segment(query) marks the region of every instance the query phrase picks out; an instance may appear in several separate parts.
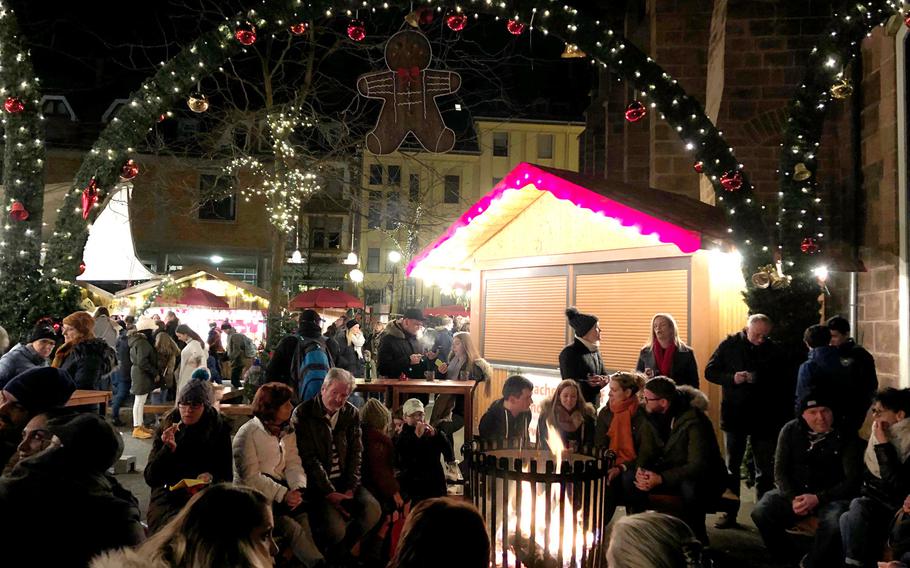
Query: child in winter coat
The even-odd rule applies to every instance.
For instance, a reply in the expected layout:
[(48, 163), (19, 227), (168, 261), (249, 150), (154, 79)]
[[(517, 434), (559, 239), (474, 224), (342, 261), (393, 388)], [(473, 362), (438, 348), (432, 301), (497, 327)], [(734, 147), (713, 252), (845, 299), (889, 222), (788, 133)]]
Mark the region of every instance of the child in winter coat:
[(402, 408), (404, 423), (400, 432), (394, 439), (397, 460), (400, 472), (399, 479), (403, 491), (410, 499), (414, 506), (423, 499), (446, 496), (446, 481), (441, 459), (450, 449), (445, 438), (427, 423), (423, 404), (419, 399), (407, 399)]

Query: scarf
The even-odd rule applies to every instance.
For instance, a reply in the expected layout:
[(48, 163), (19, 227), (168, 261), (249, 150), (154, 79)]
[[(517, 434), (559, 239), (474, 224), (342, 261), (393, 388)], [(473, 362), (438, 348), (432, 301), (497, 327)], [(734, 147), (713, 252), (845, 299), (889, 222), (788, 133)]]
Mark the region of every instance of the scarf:
[(629, 463), (636, 459), (637, 454), (632, 433), (631, 419), (637, 412), (639, 405), (638, 397), (634, 395), (623, 401), (615, 401), (610, 397), (608, 404), (613, 417), (607, 433), (610, 441), (609, 448), (617, 454), (616, 465)]
[[(910, 455), (910, 418), (906, 418), (894, 424), (889, 429), (889, 438), (888, 442), (894, 446), (900, 462), (905, 462)], [(873, 434), (869, 439), (864, 456), (864, 463), (871, 474), (877, 478), (881, 479), (881, 472), (877, 457), (874, 448), (877, 443)]]
[(81, 337), (73, 341), (64, 343), (56, 352), (52, 362), (51, 366), (55, 368), (60, 368), (66, 359), (78, 344), (93, 337)]
[(349, 336), (349, 340), (355, 351), (358, 355), (360, 359), (363, 359), (363, 355), (362, 348), (365, 343), (365, 338), (361, 332), (357, 334), (353, 334)]
[(673, 341), (665, 350), (660, 344), (659, 341), (655, 338), (652, 343), (652, 351), (659, 374), (665, 376), (669, 377), (672, 370), (672, 365), (673, 357), (676, 351), (676, 345)]
[(599, 352), (599, 342), (590, 342), (576, 335), (575, 334), (575, 339), (579, 340), (585, 347), (587, 347), (589, 351), (594, 352)]
[(460, 378), (461, 370), (465, 362), (465, 358), (453, 355), (448, 363), (448, 366), (446, 374), (446, 379), (451, 380), (459, 380)]
[(584, 424), (584, 416), (582, 412), (577, 409), (571, 412), (567, 411), (558, 401), (554, 401), (554, 406), (553, 415), (555, 419), (556, 425), (561, 432), (575, 432)]

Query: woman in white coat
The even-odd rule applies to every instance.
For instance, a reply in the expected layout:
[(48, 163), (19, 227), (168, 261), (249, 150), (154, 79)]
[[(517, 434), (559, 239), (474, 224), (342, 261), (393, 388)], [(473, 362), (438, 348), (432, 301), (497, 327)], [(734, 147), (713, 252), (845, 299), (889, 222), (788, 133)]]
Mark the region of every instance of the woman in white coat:
[(181, 392), (185, 384), (189, 382), (194, 371), (199, 368), (207, 368), (207, 350), (206, 345), (198, 334), (185, 324), (181, 324), (176, 327), (175, 333), (178, 339), (186, 344), (180, 354), (180, 366), (176, 386), (177, 392)]
[(297, 448), (296, 436), (290, 422), (293, 406), (291, 399), (294, 393), (290, 387), (282, 383), (272, 382), (262, 385), (256, 393), (253, 402), (253, 418), (239, 429), (232, 443), (233, 453), (234, 483), (248, 486), (261, 492), (272, 504), (276, 531), (289, 542), (296, 558), (308, 568), (323, 564), (325, 560), (314, 541), (303, 501), (302, 493), (306, 485), (306, 476)]

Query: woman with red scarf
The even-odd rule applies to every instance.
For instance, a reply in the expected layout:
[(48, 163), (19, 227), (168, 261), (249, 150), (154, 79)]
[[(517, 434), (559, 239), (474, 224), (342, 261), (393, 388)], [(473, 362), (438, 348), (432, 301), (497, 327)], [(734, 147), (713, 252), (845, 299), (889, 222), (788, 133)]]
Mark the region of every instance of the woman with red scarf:
[(672, 315), (664, 313), (659, 313), (654, 315), (651, 321), (651, 340), (641, 349), (636, 368), (637, 372), (642, 372), (649, 378), (656, 376), (663, 376), (673, 379), (677, 385), (689, 385), (695, 388), (699, 388), (699, 379), (698, 370), (693, 350), (679, 338), (678, 327)]
[(599, 412), (596, 423), (595, 446), (608, 448), (616, 453), (616, 462), (608, 472), (609, 490), (607, 494), (605, 515), (607, 519), (611, 518), (617, 506), (623, 502), (623, 495), (634, 488), (635, 473), (638, 467), (648, 468), (657, 456), (659, 445), (655, 431), (646, 417), (644, 409), (639, 410), (639, 394), (644, 386), (646, 377), (642, 373), (621, 372), (610, 376), (608, 402)]
[(541, 405), (537, 434), (537, 444), (540, 449), (549, 450), (550, 428), (554, 428), (559, 435), (566, 451), (576, 452), (586, 447), (590, 448), (594, 442), (595, 422), (595, 409), (590, 403), (586, 403), (578, 383), (571, 379), (565, 379), (559, 383), (552, 397), (544, 401)]

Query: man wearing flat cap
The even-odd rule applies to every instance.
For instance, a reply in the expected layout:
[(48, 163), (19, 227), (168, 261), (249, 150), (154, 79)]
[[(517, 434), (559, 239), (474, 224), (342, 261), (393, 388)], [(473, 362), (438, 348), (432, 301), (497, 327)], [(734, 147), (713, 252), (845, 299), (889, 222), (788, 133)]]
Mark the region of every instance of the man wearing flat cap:
[(396, 379), (403, 374), (409, 378), (422, 379), (426, 370), (432, 370), (432, 360), (435, 356), (434, 352), (425, 357), (420, 347), (417, 337), (417, 333), (424, 324), (425, 319), (422, 310), (418, 308), (408, 308), (404, 313), (402, 317), (391, 322), (385, 329), (380, 340), (378, 356), (378, 372), (380, 376)]
[(848, 510), (851, 498), (859, 495), (862, 476), (863, 444), (855, 432), (843, 431), (836, 427), (831, 407), (834, 402), (823, 392), (809, 392), (800, 402), (800, 416), (786, 424), (780, 432), (775, 458), (775, 489), (764, 494), (753, 510), (752, 517), (766, 546), (776, 560), (786, 565), (799, 562), (799, 553), (786, 532), (805, 519), (815, 516), (817, 527), (810, 552), (799, 564), (807, 568), (818, 567), (841, 566), (844, 559), (839, 523), (840, 516)]
[(601, 389), (607, 384), (605, 368), (600, 353), (601, 330), (596, 316), (579, 312), (576, 308), (570, 307), (565, 311), (568, 322), (574, 333), (574, 341), (563, 349), (559, 356), (559, 366), (562, 379), (570, 379), (578, 382), (585, 402), (590, 402), (597, 409)]

